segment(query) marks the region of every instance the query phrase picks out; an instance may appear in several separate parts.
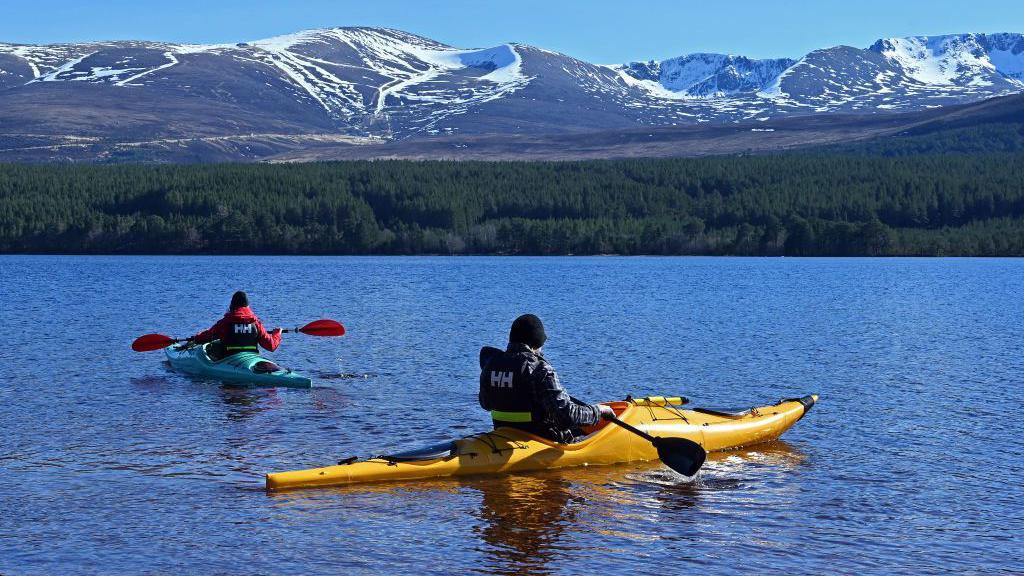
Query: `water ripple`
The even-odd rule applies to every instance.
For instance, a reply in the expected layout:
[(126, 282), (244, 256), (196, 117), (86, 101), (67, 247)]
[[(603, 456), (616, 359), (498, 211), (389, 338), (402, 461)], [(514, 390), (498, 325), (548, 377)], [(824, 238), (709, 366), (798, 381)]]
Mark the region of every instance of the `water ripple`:
[[(388, 567), (425, 574), (570, 574), (589, 569), (632, 574), (772, 572), (877, 574), (1022, 573), (1024, 439), (1018, 417), (1024, 402), (1024, 309), (1019, 305), (1024, 263), (1016, 260), (936, 260), (624, 258), (200, 258), (0, 257), (5, 293), (0, 325), (20, 328), (0, 352), (0, 423), (0, 573), (220, 573), (336, 572), (373, 575)], [(503, 344), (509, 320), (528, 310), (541, 315), (549, 326), (547, 353), (574, 395), (593, 400), (648, 394), (684, 394), (700, 405), (745, 406), (813, 392), (823, 394), (820, 404), (779, 442), (711, 456), (696, 480), (688, 480), (654, 463), (504, 476), (266, 494), (263, 472), (329, 464), (345, 456), (378, 454), (448, 440), (490, 425), (475, 401), (478, 347)], [(315, 377), (312, 390), (237, 388), (172, 372), (158, 354), (133, 354), (127, 346), (135, 335), (155, 331), (184, 335), (214, 321), (235, 288), (245, 288), (268, 324), (292, 325), (320, 317), (337, 317), (350, 331), (342, 340), (288, 335), (274, 361)]]

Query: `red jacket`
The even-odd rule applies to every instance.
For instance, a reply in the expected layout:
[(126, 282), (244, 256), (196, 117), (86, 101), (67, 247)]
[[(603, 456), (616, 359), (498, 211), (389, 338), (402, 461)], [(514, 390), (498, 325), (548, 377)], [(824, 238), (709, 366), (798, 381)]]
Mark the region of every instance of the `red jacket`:
[(272, 332), (267, 332), (262, 323), (249, 307), (243, 307), (228, 311), (225, 316), (210, 328), (197, 334), (192, 338), (194, 342), (200, 344), (222, 339), (231, 325), (240, 322), (248, 323), (254, 322), (258, 331), (259, 345), (265, 349), (272, 352), (278, 347), (281, 341), (281, 332), (276, 329)]

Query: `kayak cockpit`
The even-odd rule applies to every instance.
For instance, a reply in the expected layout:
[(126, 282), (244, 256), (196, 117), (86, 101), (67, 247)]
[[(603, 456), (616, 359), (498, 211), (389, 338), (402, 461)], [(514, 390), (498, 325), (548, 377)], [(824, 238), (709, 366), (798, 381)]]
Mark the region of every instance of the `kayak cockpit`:
[(752, 413), (752, 409), (748, 408), (744, 409), (717, 409), (696, 407), (698, 408), (692, 408), (693, 411), (714, 416), (729, 418), (741, 418), (749, 415)]
[(421, 448), (378, 457), (389, 462), (404, 462), (432, 460), (451, 457), (457, 455), (458, 451), (457, 441), (448, 441), (446, 442)]

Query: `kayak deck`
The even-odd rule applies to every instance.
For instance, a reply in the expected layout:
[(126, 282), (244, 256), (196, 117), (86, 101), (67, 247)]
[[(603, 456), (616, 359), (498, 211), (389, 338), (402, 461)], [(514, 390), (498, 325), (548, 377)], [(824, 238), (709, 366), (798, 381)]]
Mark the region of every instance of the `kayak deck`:
[(300, 388), (310, 388), (313, 380), (290, 370), (281, 368), (271, 371), (261, 371), (258, 366), (262, 363), (274, 364), (256, 353), (248, 352), (237, 353), (216, 361), (212, 360), (206, 352), (206, 346), (170, 346), (164, 350), (168, 360), (173, 368), (193, 375), (219, 379), (226, 382), (255, 386), (278, 386)]
[[(367, 482), (392, 481), (483, 474), (496, 474), (568, 467), (658, 460), (657, 450), (649, 442), (619, 427), (602, 422), (582, 441), (572, 444), (559, 444), (514, 428), (500, 428), (421, 450), (361, 460), (346, 461), (335, 466), (266, 474), (266, 489), (271, 490), (335, 486)], [(816, 394), (738, 412), (680, 409), (683, 399), (658, 397), (608, 403), (622, 420), (654, 436), (685, 438), (701, 444), (708, 452), (734, 449), (774, 440), (795, 424), (818, 401)]]

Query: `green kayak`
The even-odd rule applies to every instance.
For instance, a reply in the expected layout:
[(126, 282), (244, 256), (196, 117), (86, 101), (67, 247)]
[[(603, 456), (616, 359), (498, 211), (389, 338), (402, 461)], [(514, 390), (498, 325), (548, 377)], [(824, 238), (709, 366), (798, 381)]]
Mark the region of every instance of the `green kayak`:
[(217, 379), (227, 382), (257, 386), (277, 386), (301, 388), (309, 388), (313, 385), (311, 379), (290, 370), (281, 368), (256, 353), (248, 352), (237, 353), (217, 361), (211, 360), (206, 349), (209, 344), (199, 346), (173, 345), (164, 349), (172, 368), (194, 375)]

